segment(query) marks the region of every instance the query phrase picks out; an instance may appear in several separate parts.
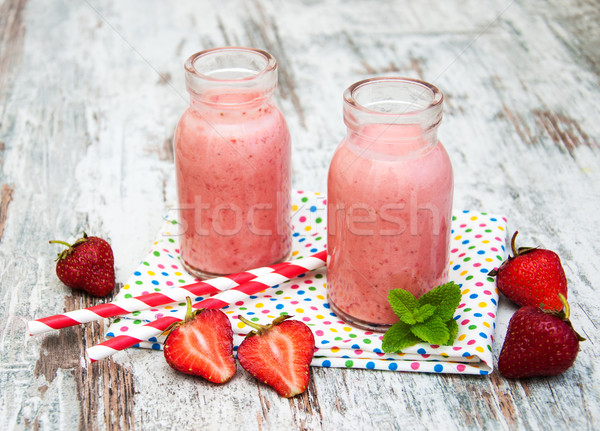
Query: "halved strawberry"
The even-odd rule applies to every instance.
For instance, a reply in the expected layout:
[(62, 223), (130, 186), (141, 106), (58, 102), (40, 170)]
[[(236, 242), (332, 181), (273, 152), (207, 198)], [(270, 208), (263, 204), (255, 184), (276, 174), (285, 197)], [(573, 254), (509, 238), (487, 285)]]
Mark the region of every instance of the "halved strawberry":
[(291, 316), (284, 315), (277, 318), (269, 325), (260, 325), (249, 321), (242, 316), (238, 316), (241, 321), (255, 329), (243, 340), (238, 349), (237, 356), (241, 366), (259, 380), (271, 386), (282, 396), (288, 398), (306, 391), (310, 379), (309, 367), (314, 354), (315, 341), (314, 336), (309, 327), (300, 321), (288, 320)]
[(174, 369), (184, 373), (200, 376), (214, 383), (223, 383), (229, 380), (236, 374), (236, 364), (233, 354), (233, 333), (230, 321), (224, 313), (217, 309), (207, 309), (192, 311), (191, 300), (187, 298), (188, 306), (185, 321), (175, 324), (171, 330), (164, 344), (164, 355), (167, 362)]

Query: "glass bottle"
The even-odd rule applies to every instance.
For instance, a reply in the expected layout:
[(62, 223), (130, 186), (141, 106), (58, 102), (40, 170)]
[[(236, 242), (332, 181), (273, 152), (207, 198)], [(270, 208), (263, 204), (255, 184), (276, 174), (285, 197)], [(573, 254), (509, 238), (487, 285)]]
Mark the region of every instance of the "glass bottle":
[(331, 162), (328, 177), (328, 294), (332, 309), (341, 318), (357, 326), (372, 330), (385, 330), (398, 320), (388, 302), (388, 291), (397, 288), (408, 290), (417, 297), (447, 281), (453, 192), (453, 175), (451, 163), (444, 148), (437, 138), (437, 131), (442, 119), (443, 95), (436, 87), (426, 82), (402, 78), (372, 78), (352, 84), (344, 93), (344, 121), (347, 127), (347, 134), (338, 147)]
[(269, 53), (256, 49), (236, 47), (227, 47), (207, 50), (192, 55), (185, 63), (186, 86), (190, 96), (190, 104), (178, 123), (174, 139), (174, 145), (180, 220), (183, 232), (180, 241), (181, 258), (186, 270), (199, 277), (234, 273), (270, 264), (287, 258), (291, 247), (290, 209), (291, 153), (290, 135), (284, 117), (272, 99), (277, 82), (277, 63)]

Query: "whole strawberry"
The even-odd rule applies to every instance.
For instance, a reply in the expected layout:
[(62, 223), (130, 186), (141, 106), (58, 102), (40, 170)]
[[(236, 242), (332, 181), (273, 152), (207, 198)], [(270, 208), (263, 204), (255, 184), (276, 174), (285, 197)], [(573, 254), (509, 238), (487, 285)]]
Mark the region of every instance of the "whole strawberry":
[(513, 254), (495, 271), (489, 273), (496, 276), (496, 283), (498, 288), (508, 299), (521, 306), (529, 305), (536, 307), (542, 306), (547, 310), (561, 310), (563, 306), (558, 296), (559, 293), (567, 298), (567, 280), (559, 256), (552, 251), (544, 249), (524, 247), (516, 249), (515, 242), (518, 231), (512, 237), (511, 246)]
[(114, 257), (110, 245), (103, 239), (92, 236), (88, 237), (85, 231), (82, 237), (71, 245), (63, 241), (48, 241), (52, 243), (62, 244), (69, 247), (58, 254), (56, 269), (57, 276), (62, 282), (73, 289), (82, 290), (99, 297), (105, 296), (115, 288)]
[(233, 332), (229, 318), (219, 309), (205, 309), (192, 312), (191, 301), (187, 297), (188, 307), (185, 320), (173, 326), (164, 344), (164, 356), (168, 364), (176, 370), (188, 374), (200, 376), (214, 383), (223, 383), (231, 379), (235, 374), (237, 366), (233, 354)]
[(510, 320), (505, 340), (498, 361), (498, 370), (505, 378), (522, 378), (538, 376), (554, 376), (562, 373), (573, 365), (579, 350), (579, 342), (584, 340), (574, 330), (569, 320), (569, 306), (562, 294), (559, 299), (564, 302), (564, 310), (557, 312), (544, 310), (531, 306), (525, 306), (516, 311)]
[(247, 320), (242, 316), (238, 316), (241, 321), (255, 329), (242, 342), (237, 351), (237, 356), (241, 366), (259, 380), (271, 386), (283, 397), (290, 398), (305, 391), (308, 385), (310, 376), (309, 369), (314, 353), (315, 342), (313, 333), (308, 326), (298, 320), (286, 320), (292, 316), (285, 315), (274, 319), (272, 323), (267, 325), (260, 325)]

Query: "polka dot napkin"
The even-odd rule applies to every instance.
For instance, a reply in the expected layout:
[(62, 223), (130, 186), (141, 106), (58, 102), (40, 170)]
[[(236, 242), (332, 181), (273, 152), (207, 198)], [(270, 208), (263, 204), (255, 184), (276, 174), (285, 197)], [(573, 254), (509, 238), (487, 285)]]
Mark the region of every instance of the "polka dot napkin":
[[(287, 313), (310, 326), (315, 336), (316, 350), (312, 366), (444, 373), (489, 374), (493, 368), (492, 347), (498, 297), (494, 279), (487, 274), (505, 258), (506, 218), (485, 213), (468, 211), (455, 211), (453, 215), (449, 279), (462, 287), (462, 300), (454, 316), (459, 325), (459, 332), (453, 346), (437, 346), (423, 343), (407, 348), (401, 354), (384, 354), (381, 349), (382, 334), (359, 329), (342, 322), (330, 309), (327, 300), (326, 269), (322, 268), (266, 290), (245, 300), (223, 309), (232, 321), (235, 350), (249, 330), (236, 318), (240, 314), (251, 320), (266, 324), (278, 315)], [(185, 272), (179, 261), (177, 221), (169, 216), (151, 250), (118, 294), (117, 300), (191, 283), (196, 280)], [(297, 191), (293, 193), (293, 240), (292, 259), (300, 259), (326, 248), (326, 199), (322, 194)], [(113, 320), (106, 331), (106, 336), (125, 334), (134, 327), (172, 312), (183, 318), (186, 304), (180, 303), (138, 312)], [(138, 347), (161, 350), (165, 335), (140, 343)]]

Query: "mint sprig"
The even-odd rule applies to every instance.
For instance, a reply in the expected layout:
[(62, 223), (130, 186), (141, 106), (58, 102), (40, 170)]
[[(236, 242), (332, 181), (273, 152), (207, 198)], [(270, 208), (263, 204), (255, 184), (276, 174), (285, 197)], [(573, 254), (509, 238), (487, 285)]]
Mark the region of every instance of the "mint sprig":
[(458, 325), (453, 317), (462, 297), (459, 285), (452, 282), (438, 286), (417, 299), (408, 291), (401, 289), (390, 290), (388, 294), (388, 300), (399, 321), (390, 327), (383, 337), (382, 348), (384, 352), (398, 352), (405, 348), (416, 344), (422, 341), (432, 344), (443, 345), (452, 345), (458, 333)]

